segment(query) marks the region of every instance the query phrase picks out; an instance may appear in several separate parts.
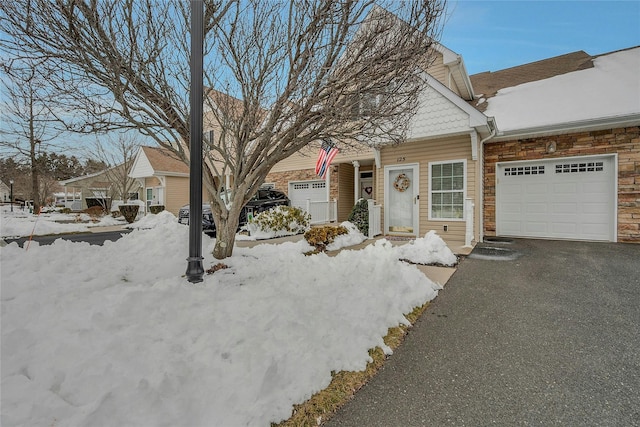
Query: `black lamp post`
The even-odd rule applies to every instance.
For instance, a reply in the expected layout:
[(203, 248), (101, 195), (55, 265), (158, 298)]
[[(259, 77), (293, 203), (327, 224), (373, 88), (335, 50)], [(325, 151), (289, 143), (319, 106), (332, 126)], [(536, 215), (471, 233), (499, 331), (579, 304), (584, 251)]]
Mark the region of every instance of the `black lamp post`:
[(10, 209), (12, 213), (13, 211), (13, 188), (14, 180), (12, 179), (11, 178), (9, 182), (10, 184)]
[(195, 283), (203, 281), (204, 270), (201, 257), (202, 243), (202, 145), (203, 123), (203, 41), (204, 35), (203, 14), (203, 0), (191, 0), (191, 50), (190, 71), (191, 75), (190, 92), (190, 199), (189, 234), (189, 254), (186, 275), (188, 281)]

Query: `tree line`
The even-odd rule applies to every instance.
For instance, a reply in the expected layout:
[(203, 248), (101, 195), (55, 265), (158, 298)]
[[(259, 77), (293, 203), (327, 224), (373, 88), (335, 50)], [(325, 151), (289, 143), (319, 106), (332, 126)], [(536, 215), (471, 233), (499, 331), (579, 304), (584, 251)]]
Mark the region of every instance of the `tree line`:
[(93, 174), (105, 170), (108, 166), (103, 160), (93, 159), (80, 160), (74, 155), (68, 156), (64, 154), (44, 153), (37, 155), (35, 165), (39, 174), (39, 186), (36, 194), (32, 186), (32, 165), (26, 158), (0, 157), (0, 179), (9, 186), (10, 179), (14, 181), (13, 188), (14, 199), (23, 201), (28, 200), (34, 201), (39, 199), (39, 204), (45, 205), (52, 202), (52, 194), (60, 189), (57, 182), (80, 176)]

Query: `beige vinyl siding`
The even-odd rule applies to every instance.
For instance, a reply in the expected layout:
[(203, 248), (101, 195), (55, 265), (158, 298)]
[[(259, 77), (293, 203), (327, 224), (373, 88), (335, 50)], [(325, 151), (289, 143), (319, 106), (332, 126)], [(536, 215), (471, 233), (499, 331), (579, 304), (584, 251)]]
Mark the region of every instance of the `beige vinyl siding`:
[(337, 219), (339, 223), (347, 220), (355, 202), (354, 199), (354, 169), (352, 165), (344, 163), (339, 165), (338, 173), (339, 197), (337, 209)]
[[(476, 174), (477, 170), (477, 160), (471, 160), (471, 143), (469, 134), (455, 137), (414, 142), (403, 144), (396, 147), (386, 148), (381, 151), (381, 162), (383, 167), (387, 165), (399, 166), (403, 164), (419, 164), (419, 179), (420, 199), (419, 214), (420, 218), (419, 225), (419, 237), (433, 229), (448, 242), (464, 243), (465, 235), (465, 221), (453, 220), (429, 220), (429, 162), (455, 161), (466, 159), (466, 197), (475, 199), (477, 192)], [(376, 198), (380, 201), (384, 200), (383, 194), (384, 188), (384, 169), (381, 169), (376, 180)], [(479, 203), (475, 201), (474, 226), (474, 238), (478, 241), (479, 211)], [(448, 225), (448, 231), (444, 233), (443, 226)], [(384, 217), (384, 205), (382, 211)]]
[(429, 74), (434, 78), (447, 87), (459, 96), (461, 96), (461, 92), (453, 78), (450, 78), (450, 69), (443, 64), (443, 58), (442, 53), (436, 52), (436, 58), (432, 65), (427, 69), (428, 74)]
[[(189, 178), (185, 177), (174, 177), (166, 176), (166, 185), (164, 197), (165, 201), (165, 209), (177, 216), (180, 208), (189, 203)], [(206, 203), (208, 199), (203, 198), (203, 202)]]
[(149, 178), (145, 178), (145, 188), (161, 186), (160, 181), (157, 177), (147, 177)]
[[(277, 172), (285, 172), (294, 170), (315, 169), (316, 162), (318, 157), (319, 147), (305, 147), (298, 152), (279, 162), (271, 169), (270, 173)], [(331, 165), (342, 163), (350, 163), (355, 160), (372, 160), (374, 157), (373, 150), (367, 147), (357, 150), (351, 148), (345, 149), (337, 154)]]
[(434, 59), (430, 67), (427, 68), (427, 73), (440, 82), (445, 85), (447, 85), (448, 75), (448, 69), (443, 63), (443, 55), (439, 52), (435, 52)]

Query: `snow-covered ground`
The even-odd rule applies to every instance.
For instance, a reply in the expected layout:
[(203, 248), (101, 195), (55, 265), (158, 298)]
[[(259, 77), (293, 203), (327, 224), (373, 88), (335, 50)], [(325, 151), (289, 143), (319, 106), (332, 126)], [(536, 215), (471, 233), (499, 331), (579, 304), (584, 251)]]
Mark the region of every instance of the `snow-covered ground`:
[[(393, 246), (384, 239), (361, 250), (343, 250), (336, 256), (302, 254), (312, 248), (304, 241), (277, 245), (265, 243), (251, 248), (235, 248), (233, 256), (223, 262), (230, 267), (206, 276), (201, 284), (190, 284), (184, 277), (188, 247), (188, 228), (178, 223), (173, 214), (148, 215), (133, 231), (115, 242), (106, 241), (103, 247), (60, 240), (47, 247), (32, 243), (27, 251), (14, 243), (1, 248), (1, 425), (6, 426), (265, 426), (289, 417), (294, 406), (330, 384), (331, 371), (363, 369), (369, 359), (367, 349), (384, 345), (382, 338), (390, 327), (407, 322), (403, 314), (434, 298), (441, 287), (428, 279), (415, 266), (398, 260), (402, 258), (422, 263), (424, 259), (455, 262), (455, 257), (434, 232), (405, 246)], [(205, 269), (219, 262), (210, 256), (214, 241), (208, 238), (203, 243)], [(364, 240), (354, 227), (338, 246)], [(11, 225), (17, 231), (19, 221), (33, 226), (32, 218), (12, 218)]]
[(69, 214), (64, 214), (57, 211), (48, 213), (32, 214), (28, 211), (15, 206), (12, 213), (9, 206), (0, 206), (1, 215), (0, 222), (0, 236), (4, 238), (27, 237), (31, 235), (41, 235), (58, 234), (78, 232), (88, 232), (91, 227), (122, 225), (126, 224), (123, 218), (117, 219), (110, 216), (105, 216), (101, 218), (97, 222), (93, 222), (91, 217), (85, 213)]

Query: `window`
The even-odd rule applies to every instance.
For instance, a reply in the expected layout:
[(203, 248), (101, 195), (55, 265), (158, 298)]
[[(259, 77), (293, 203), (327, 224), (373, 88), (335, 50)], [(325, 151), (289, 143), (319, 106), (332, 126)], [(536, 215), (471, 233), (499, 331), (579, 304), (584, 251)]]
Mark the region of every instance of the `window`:
[(504, 169), (504, 176), (529, 175), (544, 175), (544, 165), (538, 165), (536, 166), (528, 166), (512, 167), (508, 167)]
[(568, 173), (591, 172), (600, 172), (604, 171), (604, 162), (586, 162), (584, 163), (574, 163), (560, 164), (556, 165), (555, 169), (555, 173)]
[(429, 191), (430, 195), (429, 216), (430, 219), (457, 219), (462, 220), (464, 216), (466, 161), (461, 159), (460, 161), (431, 163), (429, 165)]
[(203, 133), (203, 145), (205, 145), (212, 146), (214, 143), (214, 131), (212, 130), (208, 130)]

